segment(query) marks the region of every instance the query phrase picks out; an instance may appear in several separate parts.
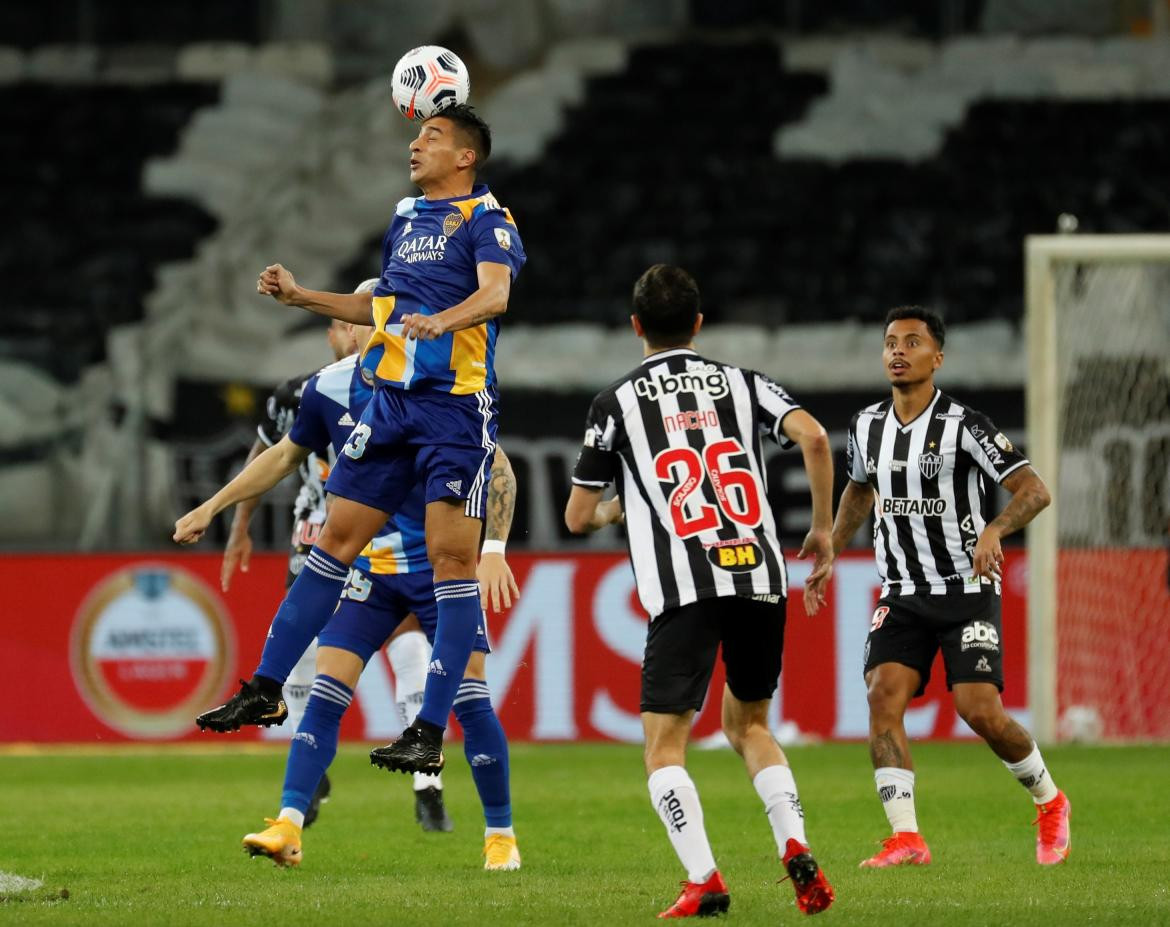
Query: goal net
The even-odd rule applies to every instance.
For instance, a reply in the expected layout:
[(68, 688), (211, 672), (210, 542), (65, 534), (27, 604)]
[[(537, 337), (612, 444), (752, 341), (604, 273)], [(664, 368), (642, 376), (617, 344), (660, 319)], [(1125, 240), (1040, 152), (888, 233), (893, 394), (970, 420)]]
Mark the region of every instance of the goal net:
[(1029, 529), (1029, 702), (1035, 734), (1041, 740), (1169, 740), (1170, 736), (1170, 573), (1167, 542), (1170, 537), (1170, 236), (1034, 236), (1027, 241), (1028, 455), (1053, 492), (1053, 505)]

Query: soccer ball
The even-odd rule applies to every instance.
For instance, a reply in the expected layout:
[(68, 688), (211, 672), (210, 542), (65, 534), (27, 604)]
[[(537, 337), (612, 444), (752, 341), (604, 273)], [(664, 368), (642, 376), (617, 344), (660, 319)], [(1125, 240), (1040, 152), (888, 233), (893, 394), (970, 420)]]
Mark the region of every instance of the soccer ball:
[(463, 62), (451, 50), (438, 46), (422, 46), (410, 50), (398, 61), (393, 70), (392, 97), (399, 111), (408, 119), (421, 121), (436, 115), (449, 106), (466, 103), (470, 88), (469, 75)]

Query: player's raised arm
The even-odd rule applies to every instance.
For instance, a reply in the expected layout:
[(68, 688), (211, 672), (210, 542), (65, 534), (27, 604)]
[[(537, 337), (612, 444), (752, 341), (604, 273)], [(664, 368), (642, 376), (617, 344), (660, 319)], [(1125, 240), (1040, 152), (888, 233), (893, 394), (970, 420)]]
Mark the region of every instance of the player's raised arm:
[(811, 525), (797, 557), (802, 559), (811, 553), (814, 557), (814, 567), (805, 584), (805, 606), (809, 614), (815, 614), (824, 600), (824, 588), (831, 575), (834, 556), (832, 541), (832, 508), (833, 462), (827, 433), (821, 424), (804, 410), (797, 408), (784, 416), (781, 427), (786, 436), (800, 448), (809, 482), (812, 502)]
[(432, 340), (448, 332), (458, 331), (480, 325), (505, 313), (507, 309), (512, 275), (511, 265), (487, 261), (477, 263), (476, 268), (479, 287), (468, 298), (446, 310), (430, 315), (419, 313), (409, 314), (402, 316), (402, 336), (409, 339)]
[(481, 588), (481, 604), (486, 609), (490, 603), (492, 611), (501, 612), (501, 601), (504, 608), (510, 608), (519, 594), (518, 586), (504, 555), (505, 545), (509, 535), (514, 513), (516, 494), (516, 480), (510, 461), (501, 448), (497, 445), (490, 475), (484, 530), (484, 540), (477, 568), (477, 578)]
[[(234, 513), (221, 564), (221, 589), (225, 592), (229, 591), (231, 578), (237, 567), (243, 572), (248, 571), (253, 544), (250, 535), (250, 519), (259, 502), (259, 496), (237, 503)], [(245, 461), (245, 469), (267, 449), (268, 445), (258, 437), (254, 442)]]
[(1051, 496), (1043, 481), (1031, 466), (1026, 465), (1007, 476), (1002, 482), (1003, 487), (1012, 493), (1012, 497), (1002, 511), (983, 530), (974, 549), (973, 568), (976, 575), (992, 580), (999, 580), (1003, 561), (1003, 555), (1000, 540), (1025, 526), (1041, 511), (1051, 503)]
[(296, 444), (286, 435), (276, 444), (264, 451), (242, 470), (238, 475), (211, 498), (176, 521), (173, 540), (181, 545), (195, 543), (204, 534), (212, 519), (230, 505), (262, 495), (299, 466), (310, 455), (310, 450)]
[(257, 292), (263, 295), (269, 295), (282, 304), (306, 309), (314, 313), (358, 325), (369, 326), (373, 315), (371, 309), (372, 292), (358, 292), (342, 294), (310, 290), (299, 286), (290, 272), (278, 263), (266, 267), (259, 277), (257, 283)]

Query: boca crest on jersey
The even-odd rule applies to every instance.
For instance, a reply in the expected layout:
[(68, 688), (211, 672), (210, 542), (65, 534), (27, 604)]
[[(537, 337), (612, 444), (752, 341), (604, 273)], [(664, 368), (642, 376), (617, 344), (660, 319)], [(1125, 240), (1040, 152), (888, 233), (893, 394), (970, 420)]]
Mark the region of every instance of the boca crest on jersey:
[(477, 265), (484, 262), (505, 264), (514, 281), (527, 258), (511, 212), (500, 205), (485, 185), (478, 184), (467, 197), (438, 200), (414, 197), (401, 200), (383, 241), (383, 274), (373, 294), (372, 308), (375, 331), (362, 354), (362, 367), (369, 382), (403, 389), (428, 390), (464, 395), (495, 387), (494, 356), (499, 323), (497, 319), (429, 341), (408, 340), (402, 337), (401, 316), (416, 313), (432, 315), (461, 303), (479, 288)]

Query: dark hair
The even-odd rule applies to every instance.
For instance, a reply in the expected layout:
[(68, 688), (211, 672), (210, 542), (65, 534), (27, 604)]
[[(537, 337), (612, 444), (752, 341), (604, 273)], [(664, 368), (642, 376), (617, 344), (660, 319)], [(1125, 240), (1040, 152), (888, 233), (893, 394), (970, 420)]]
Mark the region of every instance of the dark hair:
[(650, 347), (669, 347), (689, 343), (700, 308), (699, 290), (693, 277), (683, 269), (665, 264), (657, 264), (650, 267), (636, 282), (633, 293), (633, 307)]
[(430, 118), (446, 118), (453, 123), (466, 146), (474, 150), (476, 155), (475, 170), (481, 169), (490, 156), (492, 144), (491, 131), (487, 123), (477, 114), (470, 104), (459, 104), (445, 108)]
[(920, 305), (907, 305), (890, 309), (884, 322), (887, 328), (892, 322), (905, 319), (919, 320), (925, 323), (940, 350), (944, 347), (945, 342), (946, 328), (941, 316), (936, 312)]

